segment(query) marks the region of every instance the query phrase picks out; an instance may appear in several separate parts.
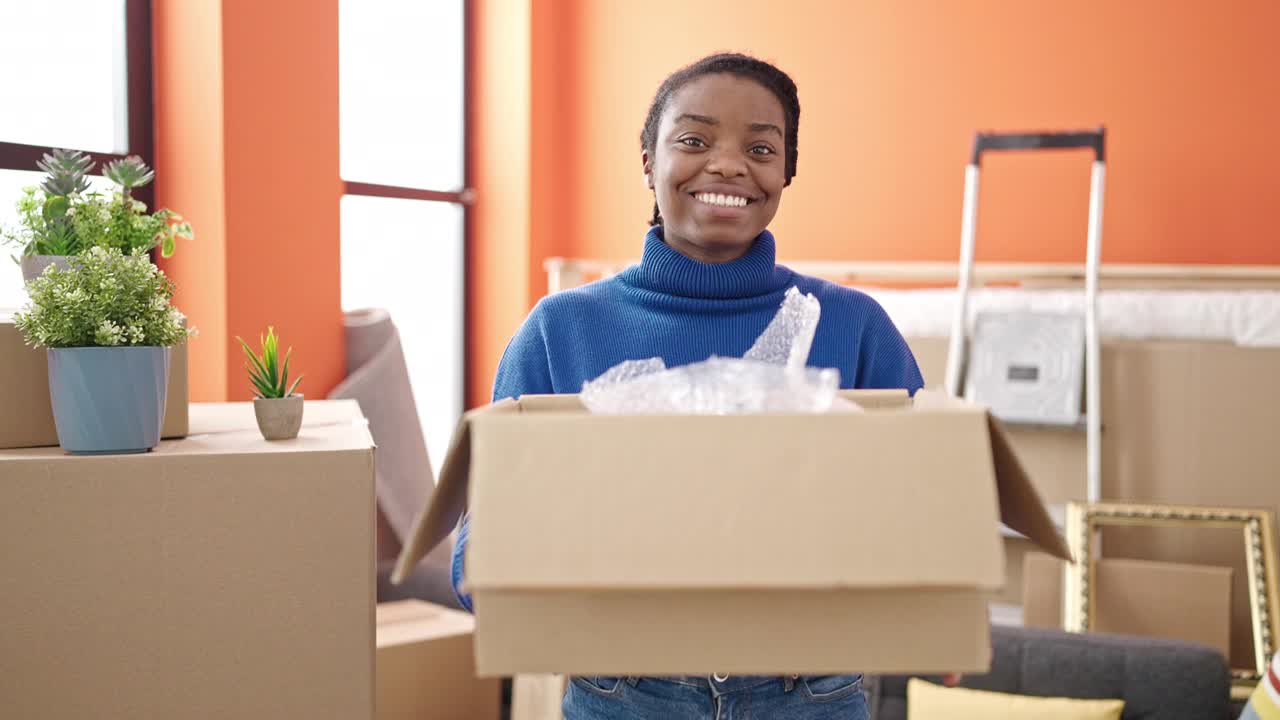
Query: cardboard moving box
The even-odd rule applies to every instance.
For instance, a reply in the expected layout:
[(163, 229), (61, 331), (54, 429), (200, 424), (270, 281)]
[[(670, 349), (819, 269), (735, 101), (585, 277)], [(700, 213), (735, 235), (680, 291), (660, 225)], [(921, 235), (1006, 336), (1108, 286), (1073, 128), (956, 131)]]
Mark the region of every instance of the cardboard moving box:
[[(1096, 604), (1093, 631), (1192, 641), (1216, 648), (1226, 659), (1230, 657), (1230, 641), (1232, 569), (1225, 567), (1203, 566), (1117, 558), (1101, 558), (1096, 561)], [(1064, 562), (1041, 553), (1029, 553), (1024, 558), (1024, 623), (1031, 627), (1062, 627), (1062, 587)]]
[[(58, 442), (49, 393), (47, 355), (46, 350), (29, 347), (25, 344), (8, 311), (0, 310), (0, 381), (0, 449), (13, 448), (55, 446)], [(162, 432), (162, 438), (178, 438), (187, 435), (189, 421), (188, 396), (188, 348), (186, 342), (172, 348), (170, 374)]]
[(260, 438), (249, 403), (192, 406), (192, 425), (203, 431), (184, 440), (164, 441), (152, 452), (140, 455), (81, 457), (64, 455), (58, 447), (0, 451), (0, 711), (4, 718), (184, 719), (275, 718), (370, 720), (374, 702), (374, 446), (354, 401), (306, 403), (306, 421), (298, 439), (271, 443)]
[(552, 672), (574, 674), (771, 673), (984, 671), (990, 659), (987, 599), (1005, 580), (1000, 520), (1049, 551), (1066, 558), (1067, 549), (998, 426), (985, 410), (937, 393), (849, 392), (869, 412), (819, 415), (783, 414), (716, 416), (596, 416), (585, 412), (574, 397), (527, 397), (471, 412), (460, 423), (434, 495), (399, 560), (400, 575), (451, 532), (468, 501), (473, 514), (466, 568), (477, 611), (476, 660), (481, 675)]
[(475, 676), (472, 643), (474, 620), (469, 614), (415, 600), (378, 604), (376, 611), (376, 717), (380, 720), (497, 720), (501, 707), (501, 684), (495, 679), (479, 679)]

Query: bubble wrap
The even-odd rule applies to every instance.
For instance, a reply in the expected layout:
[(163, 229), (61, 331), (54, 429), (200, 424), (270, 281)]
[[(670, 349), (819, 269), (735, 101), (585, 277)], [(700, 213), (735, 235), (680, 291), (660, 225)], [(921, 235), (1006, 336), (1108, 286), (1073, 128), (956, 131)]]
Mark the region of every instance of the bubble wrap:
[(580, 398), (591, 412), (603, 414), (724, 414), (769, 412), (826, 412), (834, 409), (848, 411), (850, 405), (836, 397), (840, 378), (837, 369), (805, 368), (820, 314), (818, 299), (791, 288), (778, 312), (743, 359), (713, 357), (703, 362), (668, 369), (660, 358), (624, 361), (584, 385)]
[(803, 368), (810, 353), (820, 316), (820, 302), (811, 294), (803, 295), (793, 286), (786, 293), (782, 307), (745, 355), (744, 359), (785, 366), (791, 368)]

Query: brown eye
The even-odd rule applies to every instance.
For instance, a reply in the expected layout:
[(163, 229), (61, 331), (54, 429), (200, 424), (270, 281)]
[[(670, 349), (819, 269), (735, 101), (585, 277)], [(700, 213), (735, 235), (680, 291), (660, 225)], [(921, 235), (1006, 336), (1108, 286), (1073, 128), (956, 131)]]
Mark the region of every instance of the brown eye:
[(680, 139), (678, 142), (689, 147), (701, 148), (707, 146), (700, 138), (694, 137), (686, 137)]
[(763, 155), (772, 155), (776, 153), (772, 148), (764, 145), (758, 145), (749, 149), (750, 154)]

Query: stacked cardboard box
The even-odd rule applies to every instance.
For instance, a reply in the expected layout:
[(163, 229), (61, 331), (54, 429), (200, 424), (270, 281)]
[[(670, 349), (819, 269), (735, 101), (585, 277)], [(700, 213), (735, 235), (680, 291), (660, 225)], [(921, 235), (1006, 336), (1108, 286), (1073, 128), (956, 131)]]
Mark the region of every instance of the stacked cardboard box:
[[(1207, 645), (1230, 657), (1230, 637), (1232, 572), (1231, 568), (1157, 562), (1119, 558), (1102, 558), (1097, 561), (1095, 601), (1091, 626), (1094, 631), (1164, 638), (1180, 639)], [(1024, 559), (1024, 621), (1027, 626), (1062, 628), (1064, 561), (1039, 553), (1028, 553)]]
[[(7, 311), (0, 311), (0, 382), (0, 442), (0, 448), (16, 448), (58, 445), (48, 386), (47, 354), (45, 350), (28, 347)], [(162, 437), (179, 438), (188, 434), (188, 349), (185, 342), (172, 348), (170, 374)]]
[(251, 404), (192, 405), (190, 437), (161, 443), (152, 453), (124, 456), (73, 457), (55, 447), (0, 450), (0, 674), (1, 716), (19, 718), (296, 718), (350, 720), (373, 717), (374, 446), (354, 402), (307, 403), (305, 425), (297, 440), (266, 443), (255, 427)]
[[(1105, 340), (1102, 344), (1102, 499), (1141, 503), (1251, 508), (1280, 512), (1280, 483), (1275, 481), (1275, 468), (1280, 466), (1280, 443), (1275, 442), (1275, 427), (1280, 424), (1280, 380), (1280, 348), (1238, 346), (1232, 343), (1155, 340)], [(1246, 567), (1236, 532), (1177, 528), (1107, 528), (1107, 555), (1178, 564), (1231, 568), (1231, 662), (1234, 667), (1251, 667), (1255, 661)], [(1016, 428), (1009, 435), (1037, 488), (1050, 505), (1085, 499), (1085, 436), (1078, 432)], [(947, 339), (907, 338), (929, 383), (939, 383), (946, 360)]]
[(990, 662), (987, 599), (1005, 580), (1000, 520), (1062, 558), (1068, 553), (999, 426), (983, 409), (932, 393), (854, 392), (846, 396), (868, 409), (867, 413), (709, 416), (602, 416), (587, 414), (574, 396), (527, 397), (472, 412), (461, 423), (432, 501), (405, 547), (398, 571), (405, 571), (448, 534), (468, 502), (474, 514), (466, 567), (477, 610), (476, 661), (481, 675), (544, 673), (595, 674), (899, 672), (984, 671)]
[(475, 676), (472, 643), (474, 620), (469, 614), (419, 601), (408, 600), (381, 604), (377, 606), (376, 673), (376, 717), (380, 720), (497, 720), (501, 707), (501, 684), (495, 679), (480, 679)]

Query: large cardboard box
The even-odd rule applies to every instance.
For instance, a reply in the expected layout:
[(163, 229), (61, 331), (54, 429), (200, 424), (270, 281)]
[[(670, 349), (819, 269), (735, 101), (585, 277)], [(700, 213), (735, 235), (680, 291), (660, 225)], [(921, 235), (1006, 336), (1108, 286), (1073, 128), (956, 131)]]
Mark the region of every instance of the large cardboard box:
[[(47, 354), (44, 349), (31, 348), (25, 344), (8, 311), (0, 310), (0, 449), (58, 445), (48, 386)], [(162, 433), (163, 438), (180, 438), (188, 433), (189, 418), (188, 401), (188, 350), (186, 342), (174, 347), (171, 354), (171, 367)]]
[[(1106, 500), (1164, 504), (1256, 508), (1280, 512), (1280, 487), (1275, 470), (1280, 464), (1280, 443), (1275, 441), (1275, 428), (1280, 426), (1280, 348), (1239, 346), (1226, 342), (1103, 339), (1102, 348), (1102, 498)], [(1108, 554), (1157, 561), (1233, 568), (1231, 661), (1234, 667), (1252, 667), (1254, 654), (1246, 569), (1238, 531), (1178, 528), (1107, 528), (1103, 534)], [(1083, 432), (1014, 428), (1009, 432), (1015, 449), (1040, 493), (1049, 504), (1085, 499), (1086, 442)], [(907, 338), (929, 382), (940, 382), (946, 358), (947, 338)]]
[(469, 614), (416, 600), (407, 600), (380, 604), (376, 608), (376, 716), (378, 720), (498, 720), (501, 708), (501, 683), (495, 679), (480, 679), (475, 676), (472, 643), (474, 620)]
[(192, 406), (193, 437), (163, 442), (149, 454), (76, 458), (53, 448), (0, 450), (0, 699), (0, 717), (47, 719), (226, 718), (372, 719), (374, 699), (374, 447), (355, 402), (306, 403), (307, 422), (296, 440), (269, 443), (260, 438), (249, 403)]
[[(1231, 568), (1145, 561), (1120, 558), (1102, 558), (1096, 561), (1096, 604), (1093, 631), (1185, 640), (1204, 644), (1219, 650), (1225, 658), (1230, 656), (1230, 636), (1232, 572)], [(1042, 553), (1029, 553), (1024, 559), (1024, 624), (1033, 627), (1062, 627), (1062, 589), (1064, 562)]]
[(472, 412), (461, 423), (431, 502), (401, 555), (398, 571), (406, 570), (449, 533), (469, 500), (473, 515), (466, 568), (477, 611), (476, 660), (481, 675), (553, 672), (573, 674), (769, 673), (983, 671), (990, 661), (987, 599), (1005, 580), (1000, 520), (1064, 558), (1067, 551), (998, 424), (982, 409), (935, 393), (850, 392), (869, 412), (825, 415), (779, 414), (720, 416), (600, 416), (588, 414), (574, 396), (527, 397)]

